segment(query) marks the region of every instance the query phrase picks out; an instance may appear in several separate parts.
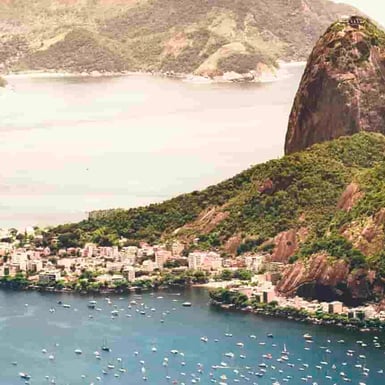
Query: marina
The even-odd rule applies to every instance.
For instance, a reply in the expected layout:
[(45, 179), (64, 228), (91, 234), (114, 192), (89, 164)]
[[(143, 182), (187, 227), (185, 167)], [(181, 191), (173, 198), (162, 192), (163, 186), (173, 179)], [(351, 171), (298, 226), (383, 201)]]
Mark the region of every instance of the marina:
[[(230, 312), (209, 306), (209, 298), (206, 289), (195, 288), (183, 291), (162, 291), (160, 296), (156, 293), (131, 294), (126, 296), (93, 297), (65, 294), (0, 291), (1, 312), (0, 369), (2, 373), (0, 384), (98, 384), (194, 384), (198, 383), (275, 385), (308, 383), (313, 385), (350, 383), (360, 385), (376, 385), (385, 380), (383, 372), (385, 339), (380, 335), (328, 328), (234, 312)], [(191, 303), (192, 307), (181, 306), (186, 302)], [(96, 308), (88, 307), (91, 302)]]

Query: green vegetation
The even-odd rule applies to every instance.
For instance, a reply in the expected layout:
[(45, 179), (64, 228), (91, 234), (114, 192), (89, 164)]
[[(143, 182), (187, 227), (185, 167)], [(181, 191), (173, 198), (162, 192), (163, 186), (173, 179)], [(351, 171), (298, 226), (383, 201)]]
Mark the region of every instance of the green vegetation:
[[(309, 5), (311, 12), (305, 12), (298, 5), (278, 0), (271, 0), (267, 8), (264, 1), (242, 0), (177, 0), (99, 1), (82, 1), (66, 2), (59, 0), (19, 0), (10, 2), (0, 2), (0, 19), (7, 33), (0, 37), (0, 62), (13, 69), (45, 69), (73, 71), (119, 71), (123, 70), (168, 71), (187, 73), (196, 71), (206, 59), (218, 54), (221, 68), (243, 72), (255, 68), (259, 61), (272, 67), (278, 58), (289, 60), (306, 59), (314, 42), (327, 26), (340, 15), (355, 12), (349, 7), (318, 0)], [(243, 47), (241, 55), (230, 56), (218, 50), (224, 46), (233, 43)]]
[(296, 256), (292, 257), (291, 262), (293, 262), (298, 258), (303, 258), (317, 253), (324, 252), (335, 258), (344, 259), (349, 263), (351, 268), (354, 269), (355, 268), (366, 267), (366, 260), (364, 254), (360, 251), (354, 248), (352, 244), (344, 238), (336, 235), (332, 235), (326, 238), (317, 239), (312, 242), (306, 242), (302, 244), (300, 249)]
[[(238, 248), (238, 254), (254, 250), (271, 252), (273, 247), (271, 239), (281, 232), (291, 229), (306, 228), (309, 235), (296, 256), (303, 258), (315, 252), (323, 250), (336, 258), (345, 258), (350, 261), (352, 268), (364, 266), (368, 256), (340, 236), (341, 229), (377, 214), (385, 204), (385, 137), (380, 134), (362, 133), (314, 146), (308, 150), (252, 167), (230, 179), (202, 191), (185, 194), (162, 203), (128, 210), (119, 209), (92, 213), (89, 219), (76, 224), (63, 225), (52, 229), (45, 235), (46, 242), (58, 235), (59, 247), (80, 246), (89, 240), (105, 244), (116, 244), (121, 236), (127, 238), (128, 242), (147, 241), (151, 242), (166, 241), (177, 238), (188, 243), (198, 236), (205, 247), (216, 247), (226, 252), (226, 241), (237, 234), (242, 234), (243, 239)], [(343, 192), (352, 181), (356, 181), (365, 194), (350, 211), (337, 210), (337, 204)], [(213, 208), (219, 213), (225, 213), (224, 219), (215, 224), (204, 235), (199, 225), (199, 214)], [(384, 248), (384, 244), (378, 244), (378, 249)]]
[(215, 277), (216, 280), (221, 281), (229, 281), (233, 279), (238, 279), (242, 281), (250, 281), (253, 275), (251, 271), (244, 269), (238, 269), (234, 271), (228, 270), (229, 269), (224, 269), (219, 275)]
[(304, 309), (299, 309), (289, 306), (281, 308), (275, 300), (269, 303), (261, 303), (254, 299), (249, 299), (244, 294), (226, 289), (216, 289), (209, 292), (213, 305), (221, 304), (234, 306), (237, 309), (243, 309), (247, 308), (252, 310), (256, 314), (265, 315), (305, 322), (329, 325), (334, 325), (351, 329), (368, 328), (375, 330), (384, 330), (385, 323), (379, 319), (364, 319), (364, 314), (358, 314), (358, 318), (351, 318), (346, 314), (332, 314), (326, 313), (319, 309), (314, 312), (310, 312)]
[(211, 300), (224, 304), (232, 304), (240, 308), (246, 307), (248, 304), (248, 297), (244, 294), (234, 291), (218, 288), (220, 289), (211, 290), (209, 294), (211, 299)]

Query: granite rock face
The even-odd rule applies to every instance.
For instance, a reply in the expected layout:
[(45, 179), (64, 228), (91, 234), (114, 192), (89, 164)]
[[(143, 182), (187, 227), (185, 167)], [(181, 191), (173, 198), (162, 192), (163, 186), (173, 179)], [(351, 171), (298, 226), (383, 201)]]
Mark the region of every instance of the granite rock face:
[(320, 38), (311, 54), (297, 93), (290, 117), (285, 145), (285, 153), (288, 154), (302, 150), (314, 144), (357, 133), (361, 131), (379, 132), (385, 134), (385, 32), (368, 19), (359, 16), (339, 21), (330, 26), (324, 35)]

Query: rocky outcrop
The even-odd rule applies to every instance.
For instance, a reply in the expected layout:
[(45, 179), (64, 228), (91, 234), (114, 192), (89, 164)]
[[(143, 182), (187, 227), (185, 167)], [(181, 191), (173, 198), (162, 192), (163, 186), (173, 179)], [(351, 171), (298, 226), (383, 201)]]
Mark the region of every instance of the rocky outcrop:
[(385, 133), (385, 33), (367, 18), (356, 18), (354, 25), (351, 19), (342, 20), (333, 24), (319, 40), (309, 58), (290, 116), (285, 145), (285, 153), (287, 154), (302, 150), (314, 144), (363, 131), (369, 131)]
[(346, 189), (343, 193), (339, 201), (338, 200), (337, 208), (344, 211), (350, 211), (358, 201), (360, 199), (361, 199), (364, 194), (360, 191), (359, 185), (356, 183), (352, 182), (352, 183), (348, 185)]
[[(377, 275), (375, 271), (362, 268), (351, 270), (350, 266), (345, 260), (332, 258), (327, 253), (321, 253), (312, 256), (305, 260), (300, 260), (293, 264), (286, 267), (281, 279), (277, 286), (277, 290), (281, 295), (290, 296), (298, 294), (305, 287), (318, 287), (322, 288), (323, 294), (322, 300), (341, 299), (345, 301), (357, 303), (374, 298), (374, 296), (382, 297), (384, 293), (384, 284)], [(314, 290), (311, 296), (314, 296)]]
[(385, 248), (385, 233), (384, 229), (385, 221), (385, 209), (382, 209), (373, 216), (364, 217), (359, 220), (353, 221), (341, 229), (341, 234), (354, 245), (354, 247), (361, 251), (364, 255), (371, 256), (378, 255)]
[(279, 233), (274, 239), (274, 248), (270, 258), (271, 261), (274, 262), (288, 263), (290, 257), (292, 257), (298, 250), (299, 244), (305, 240), (307, 235), (307, 228), (302, 228), (297, 231), (293, 229)]
[(291, 265), (287, 266), (283, 274), (283, 277), (277, 286), (277, 291), (282, 294), (287, 295), (294, 295), (301, 286), (311, 283), (315, 283), (326, 286), (335, 286), (341, 282), (346, 282), (349, 275), (349, 266), (344, 260), (331, 261), (329, 256), (325, 254), (319, 254), (311, 257), (307, 260), (301, 260)]

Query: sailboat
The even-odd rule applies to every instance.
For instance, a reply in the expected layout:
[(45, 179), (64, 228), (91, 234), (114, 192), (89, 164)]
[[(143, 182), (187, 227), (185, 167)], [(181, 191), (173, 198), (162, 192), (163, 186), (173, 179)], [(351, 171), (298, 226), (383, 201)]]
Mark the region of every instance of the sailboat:
[(106, 352), (110, 352), (111, 350), (108, 346), (106, 340), (107, 339), (104, 339), (103, 344), (101, 347), (101, 350)]
[(281, 354), (286, 356), (290, 353), (287, 351), (286, 344), (284, 344), (284, 348), (282, 352), (281, 353)]

